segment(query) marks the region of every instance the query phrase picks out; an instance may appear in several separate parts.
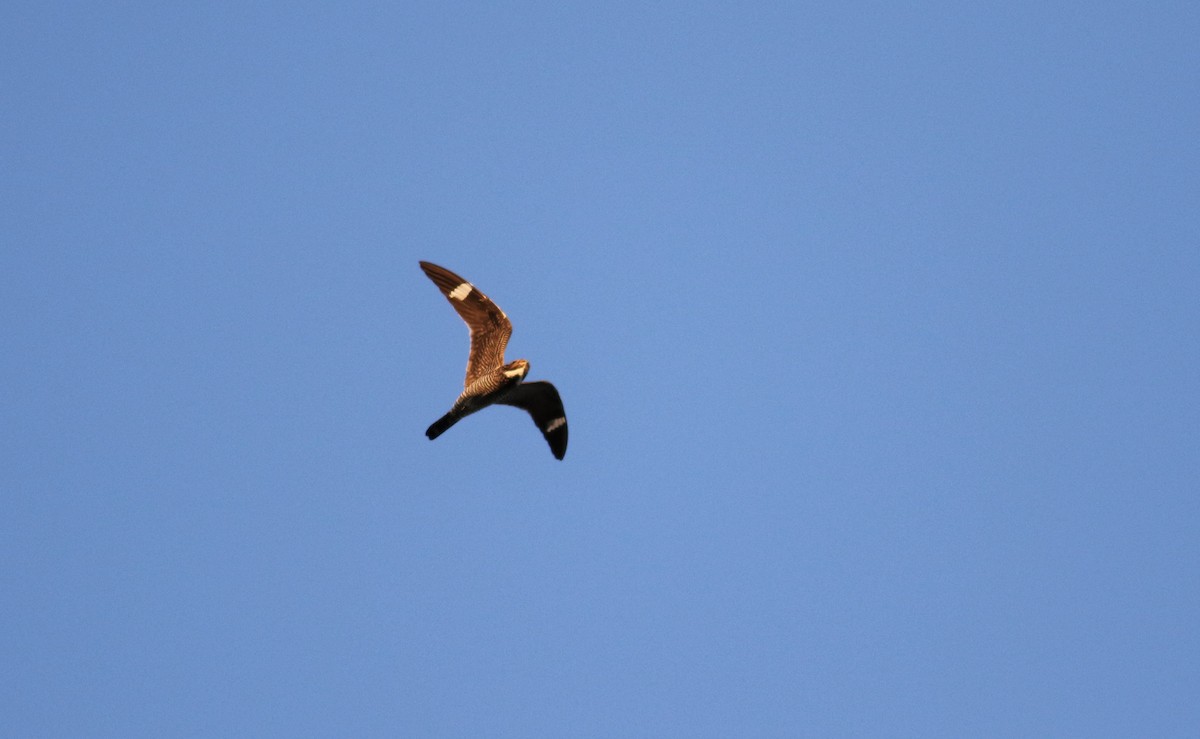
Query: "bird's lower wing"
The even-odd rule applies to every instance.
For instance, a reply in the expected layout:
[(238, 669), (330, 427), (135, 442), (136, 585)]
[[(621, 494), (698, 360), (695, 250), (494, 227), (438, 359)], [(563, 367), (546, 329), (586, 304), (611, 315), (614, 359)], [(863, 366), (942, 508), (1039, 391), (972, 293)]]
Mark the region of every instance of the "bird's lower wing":
[(529, 413), (549, 445), (554, 456), (560, 460), (564, 458), (568, 440), (568, 427), (562, 402), (559, 393), (551, 383), (542, 381), (520, 383), (498, 403), (521, 408)]

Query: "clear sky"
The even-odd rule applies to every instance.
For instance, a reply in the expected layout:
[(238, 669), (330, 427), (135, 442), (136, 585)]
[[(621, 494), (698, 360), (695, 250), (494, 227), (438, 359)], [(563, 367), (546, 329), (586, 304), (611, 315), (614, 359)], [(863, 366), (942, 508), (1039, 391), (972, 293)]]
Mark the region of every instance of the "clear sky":
[[(0, 734), (7, 736), (922, 736), (1191, 736), (1200, 730), (1200, 11), (1196, 2), (1020, 2), (5, 3), (0, 13)], [(476, 282), (515, 323), (509, 354), (561, 389), (570, 422), (569, 453), (558, 463), (527, 416), (511, 408), (487, 409), (429, 443), (423, 432), (460, 393), (468, 331), (416, 265), (425, 258)]]

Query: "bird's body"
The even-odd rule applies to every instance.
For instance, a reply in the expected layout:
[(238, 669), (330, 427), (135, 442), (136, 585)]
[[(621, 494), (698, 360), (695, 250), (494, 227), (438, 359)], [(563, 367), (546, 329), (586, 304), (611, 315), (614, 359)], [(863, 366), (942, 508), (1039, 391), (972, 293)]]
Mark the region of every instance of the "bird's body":
[(435, 438), (459, 420), (488, 406), (499, 402), (510, 393), (514, 387), (519, 384), (524, 373), (517, 375), (506, 375), (514, 370), (500, 367), (468, 384), (455, 402), (451, 410), (431, 426), (427, 433), (430, 439)]
[(436, 265), (422, 261), (420, 266), (448, 300), (470, 328), (471, 343), (463, 391), (449, 411), (426, 431), (428, 439), (435, 439), (461, 419), (493, 404), (511, 405), (527, 411), (543, 434), (555, 457), (561, 460), (565, 454), (567, 443), (567, 425), (561, 399), (553, 385), (545, 381), (523, 382), (529, 370), (529, 363), (523, 358), (504, 364), (503, 356), (512, 328), (507, 316), (486, 296), (456, 274)]

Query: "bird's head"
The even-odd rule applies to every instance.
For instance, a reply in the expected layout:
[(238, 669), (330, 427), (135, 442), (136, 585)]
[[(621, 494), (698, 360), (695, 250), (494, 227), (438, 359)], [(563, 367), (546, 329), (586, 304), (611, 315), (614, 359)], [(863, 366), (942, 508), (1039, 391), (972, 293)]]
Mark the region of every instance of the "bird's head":
[(509, 378), (523, 379), (527, 374), (529, 370), (529, 364), (527, 360), (521, 359), (517, 359), (505, 365), (503, 369), (503, 374)]

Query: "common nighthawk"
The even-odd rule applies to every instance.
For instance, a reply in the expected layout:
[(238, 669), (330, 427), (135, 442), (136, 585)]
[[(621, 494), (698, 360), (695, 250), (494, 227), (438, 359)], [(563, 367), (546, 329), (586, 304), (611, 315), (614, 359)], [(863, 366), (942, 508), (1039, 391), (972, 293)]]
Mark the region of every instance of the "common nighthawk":
[(432, 441), (464, 417), (496, 403), (518, 407), (528, 412), (548, 443), (554, 456), (561, 461), (565, 455), (568, 438), (567, 420), (559, 393), (553, 385), (544, 381), (522, 382), (529, 370), (529, 363), (523, 358), (504, 364), (504, 352), (512, 330), (512, 325), (504, 312), (474, 286), (449, 270), (422, 260), (420, 266), (451, 304), (470, 329), (470, 349), (463, 392), (448, 412), (428, 428), (426, 435)]

